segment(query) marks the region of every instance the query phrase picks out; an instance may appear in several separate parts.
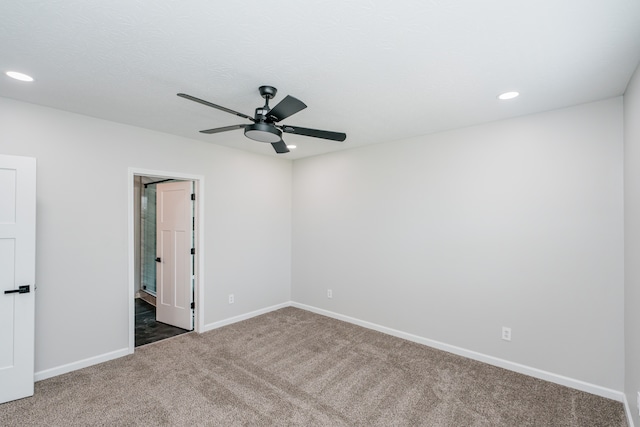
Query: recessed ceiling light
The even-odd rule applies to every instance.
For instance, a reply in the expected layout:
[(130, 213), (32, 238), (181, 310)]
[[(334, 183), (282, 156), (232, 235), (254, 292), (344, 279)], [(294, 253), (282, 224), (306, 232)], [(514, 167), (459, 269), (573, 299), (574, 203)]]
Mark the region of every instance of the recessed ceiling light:
[(7, 71), (5, 74), (10, 77), (17, 80), (28, 82), (32, 82), (34, 79), (30, 76), (19, 72), (11, 71)]
[(294, 145), (287, 145), (287, 148), (292, 149), (294, 149), (298, 146)]
[(502, 100), (506, 100), (515, 98), (519, 96), (519, 92), (515, 91), (509, 91), (511, 92), (506, 92), (499, 95), (498, 98), (498, 99)]

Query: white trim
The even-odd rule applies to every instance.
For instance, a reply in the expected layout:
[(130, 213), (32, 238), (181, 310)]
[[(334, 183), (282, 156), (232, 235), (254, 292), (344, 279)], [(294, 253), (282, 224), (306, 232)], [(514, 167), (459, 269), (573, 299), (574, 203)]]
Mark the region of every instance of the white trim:
[(194, 299), (195, 307), (195, 322), (194, 327), (196, 332), (200, 333), (204, 331), (204, 320), (205, 316), (204, 305), (204, 282), (205, 272), (204, 253), (205, 255), (204, 233), (205, 225), (204, 227), (205, 187), (204, 176), (200, 176), (200, 178), (195, 180), (196, 208), (196, 217), (195, 219), (197, 232), (195, 246), (197, 250), (195, 261), (195, 270), (197, 270), (196, 276), (194, 284), (195, 288)]
[(629, 427), (634, 427), (633, 417), (632, 415), (631, 408), (627, 399), (626, 394), (623, 394), (623, 403), (628, 424)]
[(134, 213), (134, 171), (129, 167), (127, 181), (127, 216), (128, 242), (127, 246), (128, 250), (128, 279), (129, 285), (127, 295), (128, 295), (129, 317), (128, 326), (129, 324), (128, 349), (131, 354), (135, 346), (135, 334), (131, 334), (131, 325), (133, 324), (135, 329), (135, 258)]
[[(630, 427), (634, 427), (631, 411), (626, 395), (622, 392), (538, 369), (451, 345), (397, 330), (337, 313), (300, 303), (289, 301), (204, 325), (197, 332), (202, 333), (245, 320), (273, 311), (290, 306), (322, 315), (370, 329), (393, 336), (441, 350), (540, 379), (617, 401), (622, 402), (625, 408), (626, 417)], [(35, 381), (39, 381), (121, 357), (133, 353), (133, 349), (125, 348), (119, 350), (35, 373)]]
[(125, 356), (131, 353), (127, 347), (122, 349), (118, 350), (67, 364), (41, 371), (36, 372), (34, 375), (34, 380), (39, 381), (43, 380), (87, 367), (105, 362)]
[(283, 303), (261, 309), (251, 312), (236, 316), (212, 323), (205, 325), (202, 332), (205, 332), (245, 320), (276, 310), (292, 306), (292, 301)]
[(495, 366), (579, 390), (624, 403), (625, 396), (623, 392), (611, 389), (553, 373), (480, 353), (444, 343), (397, 330), (369, 322), (300, 303), (292, 302), (291, 306), (340, 320), (390, 335), (438, 349)]
[(135, 347), (135, 272), (134, 247), (135, 243), (134, 234), (134, 225), (133, 221), (134, 213), (133, 199), (134, 195), (134, 176), (148, 176), (162, 178), (171, 178), (194, 181), (196, 198), (196, 269), (195, 294), (194, 299), (195, 307), (195, 315), (194, 330), (199, 333), (204, 331), (204, 275), (204, 233), (205, 179), (203, 175), (198, 175), (176, 172), (153, 170), (129, 167), (127, 183), (128, 189), (127, 193), (128, 197), (127, 203), (128, 207), (127, 213), (128, 233), (128, 270), (129, 290), (128, 294), (129, 302), (129, 352), (133, 354)]
[[(77, 370), (132, 354), (135, 352), (129, 347), (118, 350), (60, 366), (42, 371), (36, 372), (34, 376), (34, 381), (39, 381)], [(206, 325), (203, 325), (197, 333), (205, 332), (248, 319), (273, 311), (291, 306), (293, 304), (290, 301), (279, 304), (236, 316)]]

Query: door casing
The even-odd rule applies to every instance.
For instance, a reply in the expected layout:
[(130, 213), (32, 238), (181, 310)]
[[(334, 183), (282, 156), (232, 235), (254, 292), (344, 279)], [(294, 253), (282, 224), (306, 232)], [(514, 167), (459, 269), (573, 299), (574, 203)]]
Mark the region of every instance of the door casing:
[(195, 259), (194, 299), (195, 307), (194, 331), (199, 332), (204, 332), (204, 293), (203, 284), (205, 283), (204, 272), (204, 210), (205, 202), (204, 198), (205, 181), (204, 176), (170, 171), (153, 170), (130, 167), (128, 171), (127, 183), (128, 189), (128, 278), (129, 328), (129, 354), (133, 353), (135, 349), (135, 249), (134, 222), (134, 176), (145, 176), (163, 179), (189, 180), (194, 182), (196, 221), (195, 246), (196, 250)]

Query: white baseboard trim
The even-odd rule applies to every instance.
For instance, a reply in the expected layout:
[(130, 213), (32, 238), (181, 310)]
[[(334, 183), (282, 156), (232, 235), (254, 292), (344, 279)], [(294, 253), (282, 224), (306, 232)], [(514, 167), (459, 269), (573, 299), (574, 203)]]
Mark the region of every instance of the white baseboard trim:
[(250, 312), (208, 324), (204, 325), (204, 329), (200, 332), (205, 332), (209, 331), (228, 325), (267, 313), (273, 311), (283, 308), (291, 306), (292, 304), (290, 301)]
[[(370, 322), (300, 303), (289, 301), (204, 325), (202, 332), (206, 332), (283, 308), (291, 306), (350, 323), (400, 338), (482, 362), (519, 373), (618, 401), (623, 403), (630, 427), (634, 426), (629, 405), (626, 396), (623, 392), (596, 385), (582, 381), (480, 353), (390, 328)], [(128, 355), (132, 353), (128, 347), (118, 350), (45, 370), (36, 372), (34, 376), (35, 381), (39, 381)]]
[(400, 338), (404, 339), (485, 363), (512, 371), (572, 388), (589, 393), (621, 402), (625, 402), (626, 398), (623, 392), (592, 384), (579, 380), (556, 374), (506, 360), (458, 347), (383, 326), (326, 310), (292, 301), (291, 306), (350, 323)]
[[(67, 364), (37, 372), (33, 375), (36, 382), (97, 364), (105, 362), (134, 353), (128, 348), (122, 349)], [(261, 309), (209, 324), (205, 325), (201, 333), (215, 329), (273, 311), (290, 306), (292, 302), (288, 301), (283, 303)]]
[(634, 423), (631, 410), (626, 394), (623, 394), (623, 402), (627, 419), (628, 425), (630, 427), (634, 427)]
[(108, 361), (122, 357), (130, 354), (129, 348), (124, 348), (122, 349), (74, 362), (56, 367), (36, 372), (34, 375), (35, 382), (60, 375), (73, 371)]

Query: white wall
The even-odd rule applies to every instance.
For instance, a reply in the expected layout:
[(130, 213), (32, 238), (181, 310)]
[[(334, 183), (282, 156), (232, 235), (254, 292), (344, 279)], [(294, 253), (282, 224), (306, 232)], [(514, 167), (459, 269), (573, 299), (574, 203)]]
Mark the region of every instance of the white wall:
[[(570, 108), (396, 142), (339, 152), (295, 161), (293, 169), (293, 255), (292, 296), (294, 301), (617, 391), (623, 390), (623, 148), (622, 97)], [(512, 327), (512, 342), (501, 341), (501, 326)], [(333, 289), (333, 300), (326, 297), (327, 288)]]
[[(278, 159), (0, 98), (0, 153), (38, 158), (38, 212), (36, 322), (36, 371), (42, 371), (128, 347), (127, 170), (131, 167), (206, 176), (205, 254), (205, 325), (292, 300), (615, 390), (624, 389), (623, 305), (622, 98), (617, 98), (561, 110), (392, 143), (351, 150), (294, 161)], [(627, 393), (635, 393), (640, 375), (629, 359), (637, 359), (640, 346), (631, 336), (638, 321), (627, 306)], [(625, 98), (627, 121), (627, 150), (631, 149), (629, 115), (638, 116), (638, 76)], [(627, 304), (638, 299), (640, 287), (632, 285), (627, 268)], [(513, 328), (512, 342), (499, 340), (502, 325)], [(233, 292), (237, 303), (227, 305), (227, 294)], [(333, 288), (334, 299), (326, 299), (326, 288)], [(640, 164), (640, 155), (626, 161)]]
[(640, 425), (636, 396), (640, 389), (640, 309), (640, 244), (640, 68), (638, 68), (627, 89), (624, 96), (625, 186), (625, 354), (625, 392), (634, 417), (634, 425)]
[[(205, 176), (205, 248), (205, 325), (290, 300), (291, 248), (291, 162), (83, 116), (0, 98), (0, 153), (36, 157), (38, 162), (37, 199), (36, 372), (42, 371), (127, 348), (129, 309), (127, 202), (127, 176), (129, 167)], [(227, 293), (235, 293), (235, 305), (227, 304)]]

